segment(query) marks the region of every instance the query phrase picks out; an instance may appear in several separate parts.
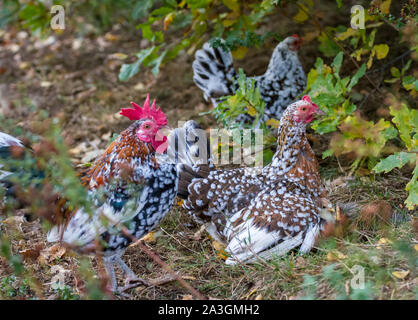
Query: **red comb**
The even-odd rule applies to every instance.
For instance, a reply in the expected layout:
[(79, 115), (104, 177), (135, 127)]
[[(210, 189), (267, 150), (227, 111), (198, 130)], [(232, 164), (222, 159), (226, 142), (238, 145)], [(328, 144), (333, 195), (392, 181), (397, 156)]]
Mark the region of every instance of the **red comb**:
[(146, 118), (151, 119), (155, 121), (157, 125), (162, 126), (167, 125), (167, 120), (165, 114), (161, 111), (160, 107), (156, 108), (155, 99), (154, 99), (151, 107), (149, 107), (149, 95), (148, 93), (146, 99), (142, 108), (132, 101), (131, 104), (135, 109), (129, 108), (122, 108), (120, 114), (127, 117), (131, 120), (138, 120)]
[(319, 109), (319, 107), (311, 101), (310, 97), (306, 95), (302, 97), (302, 100), (307, 102), (314, 106), (315, 108)]
[(300, 39), (298, 38), (300, 38), (298, 35), (298, 34), (294, 34), (290, 36)]

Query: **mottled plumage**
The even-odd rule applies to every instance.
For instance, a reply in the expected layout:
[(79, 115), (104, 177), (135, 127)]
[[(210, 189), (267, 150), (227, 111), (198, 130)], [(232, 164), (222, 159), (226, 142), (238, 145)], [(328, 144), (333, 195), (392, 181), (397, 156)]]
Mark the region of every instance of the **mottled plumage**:
[[(273, 52), (271, 59), (266, 72), (262, 75), (254, 77), (257, 86), (260, 90), (261, 96), (265, 103), (265, 120), (272, 118), (279, 119), (287, 106), (296, 100), (298, 96), (302, 93), (306, 85), (306, 77), (297, 55), (297, 50), (301, 41), (299, 37), (295, 35), (287, 38), (277, 45)], [(202, 49), (198, 50), (195, 55), (195, 61), (193, 62), (194, 82), (204, 93), (205, 100), (211, 99), (212, 103), (216, 106), (223, 96), (234, 94), (236, 87), (235, 79), (237, 75), (234, 69), (232, 56), (229, 51), (224, 51), (221, 47), (215, 48), (211, 47), (210, 43), (205, 43)], [(245, 121), (249, 120), (249, 116), (245, 115), (241, 115), (236, 121)]]
[[(138, 239), (143, 237), (158, 224), (171, 208), (177, 193), (179, 177), (182, 168), (179, 164), (177, 159), (171, 159), (170, 154), (176, 153), (180, 159), (191, 166), (195, 164), (190, 156), (182, 153), (192, 152), (188, 149), (179, 149), (174, 152), (172, 146), (167, 145), (167, 137), (160, 135), (160, 130), (166, 125), (166, 118), (159, 108), (155, 109), (155, 103), (150, 107), (148, 96), (143, 108), (133, 103), (134, 109), (123, 109), (121, 113), (135, 121), (114, 140), (105, 151), (83, 174), (82, 183), (87, 188), (93, 211), (90, 215), (86, 208), (78, 208), (72, 211), (66, 211), (63, 218), (63, 209), (68, 209), (64, 198), (57, 199), (56, 224), (49, 232), (47, 236), (48, 241), (53, 242), (59, 241), (68, 244), (73, 248), (82, 252), (88, 252), (100, 250), (103, 254), (106, 269), (110, 277), (112, 290), (120, 291), (130, 287), (129, 281), (144, 281), (136, 276), (122, 260), (121, 256), (132, 241), (132, 236)], [(119, 265), (127, 276), (126, 286), (118, 290), (114, 270), (114, 264)], [(199, 129), (194, 122), (190, 121), (182, 128), (175, 129), (170, 136), (180, 139), (184, 137), (178, 133), (185, 131), (191, 133)], [(14, 139), (9, 139), (8, 145), (18, 142)], [(168, 153), (164, 152), (168, 146)], [(126, 228), (124, 233), (121, 227)]]
[(133, 239), (120, 231), (120, 225), (124, 225), (132, 236), (141, 238), (154, 228), (168, 212), (172, 205), (177, 192), (178, 176), (176, 165), (168, 163), (159, 163), (155, 151), (150, 143), (145, 143), (136, 137), (136, 133), (144, 120), (138, 120), (127, 129), (121, 133), (118, 137), (94, 163), (82, 179), (88, 189), (89, 194), (95, 206), (94, 213), (91, 218), (83, 208), (78, 209), (64, 227), (57, 226), (48, 233), (48, 241), (61, 241), (82, 248), (87, 248), (95, 243), (97, 237), (104, 241), (103, 254), (108, 272), (111, 276), (113, 289), (117, 288), (112, 265), (117, 262), (127, 274), (129, 280), (138, 280), (120, 258)]
[[(320, 213), (327, 194), (322, 186), (318, 170), (318, 165), (311, 148), (305, 137), (305, 127), (320, 110), (306, 98), (292, 104), (287, 108), (280, 121), (277, 150), (271, 163), (264, 167), (246, 168), (246, 167), (230, 170), (213, 170), (206, 177), (193, 177), (187, 181), (187, 193), (184, 207), (200, 222), (209, 224), (208, 230), (214, 238), (227, 243), (226, 250), (231, 256), (226, 263), (250, 262), (259, 254), (273, 247), (275, 252), (282, 254), (300, 245), (301, 252), (308, 252), (314, 244), (314, 239), (319, 231), (321, 220)], [(185, 183), (180, 177), (180, 184)]]

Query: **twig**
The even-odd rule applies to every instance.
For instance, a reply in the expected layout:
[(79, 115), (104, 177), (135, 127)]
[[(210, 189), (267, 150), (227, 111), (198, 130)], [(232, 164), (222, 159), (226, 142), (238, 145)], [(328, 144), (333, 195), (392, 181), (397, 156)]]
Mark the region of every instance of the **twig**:
[(406, 56), (414, 52), (414, 50), (408, 50), (399, 56), (390, 61), (382, 66), (376, 69), (371, 70), (367, 72), (366, 71), (366, 75), (371, 74), (382, 71), (399, 60), (403, 59)]
[(191, 249), (182, 243), (181, 242), (181, 241), (176, 238), (172, 235), (170, 234), (160, 226), (160, 228), (163, 232), (174, 240), (178, 243), (183, 247), (195, 254), (197, 254), (197, 252)]
[[(143, 252), (144, 252), (166, 271), (175, 279), (187, 290), (195, 297), (200, 300), (207, 300), (207, 298), (200, 293), (195, 289), (188, 284), (180, 275), (172, 270), (160, 257), (145, 246), (142, 240), (139, 239), (132, 235), (128, 229), (123, 225), (102, 214), (104, 218), (115, 226), (119, 228), (123, 235), (127, 236), (131, 240), (133, 244), (138, 245)], [(96, 243), (94, 245), (86, 249), (85, 251), (97, 251), (98, 247)], [(71, 245), (65, 244), (71, 248), (73, 247)]]
[(400, 32), (400, 29), (395, 25), (388, 20), (383, 14), (379, 14), (379, 17), (388, 25), (394, 29), (398, 32)]
[(337, 155), (336, 158), (340, 171), (345, 174), (345, 171), (342, 167), (339, 161), (339, 159)]
[(120, 227), (123, 234), (131, 239), (133, 243), (137, 244), (143, 252), (144, 252), (149, 256), (166, 271), (194, 296), (200, 300), (207, 300), (207, 298), (205, 297), (195, 289), (188, 284), (180, 275), (172, 270), (160, 257), (145, 246), (143, 242), (131, 234), (126, 227), (119, 224), (119, 228)]

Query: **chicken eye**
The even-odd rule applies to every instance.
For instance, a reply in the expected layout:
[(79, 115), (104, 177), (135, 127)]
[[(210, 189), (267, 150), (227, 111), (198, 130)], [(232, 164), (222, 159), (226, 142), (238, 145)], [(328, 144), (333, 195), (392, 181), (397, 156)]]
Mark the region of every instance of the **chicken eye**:
[(145, 129), (149, 129), (150, 127), (150, 125), (149, 124), (145, 124), (144, 127)]
[(302, 111), (306, 111), (306, 107), (302, 107), (301, 109)]

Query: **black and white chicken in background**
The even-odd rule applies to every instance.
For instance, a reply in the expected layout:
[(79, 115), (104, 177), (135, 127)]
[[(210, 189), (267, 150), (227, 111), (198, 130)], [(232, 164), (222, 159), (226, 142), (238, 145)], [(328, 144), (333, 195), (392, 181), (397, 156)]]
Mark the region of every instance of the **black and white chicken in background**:
[[(279, 119), (287, 106), (296, 101), (306, 87), (306, 77), (298, 57), (298, 50), (302, 42), (301, 38), (296, 34), (288, 37), (278, 44), (274, 50), (266, 72), (262, 75), (254, 77), (256, 85), (259, 89), (263, 100), (265, 102), (264, 121), (272, 118)], [(203, 91), (204, 97), (208, 102), (209, 98), (215, 107), (223, 100), (222, 97), (234, 94), (237, 88), (235, 82), (237, 75), (233, 66), (233, 59), (230, 51), (224, 51), (221, 47), (213, 48), (208, 41), (202, 46), (204, 47), (196, 52), (193, 64), (194, 80), (195, 84)], [(253, 120), (249, 114), (239, 116), (236, 120), (238, 122), (249, 122)]]

